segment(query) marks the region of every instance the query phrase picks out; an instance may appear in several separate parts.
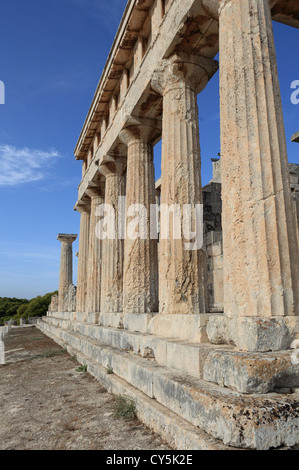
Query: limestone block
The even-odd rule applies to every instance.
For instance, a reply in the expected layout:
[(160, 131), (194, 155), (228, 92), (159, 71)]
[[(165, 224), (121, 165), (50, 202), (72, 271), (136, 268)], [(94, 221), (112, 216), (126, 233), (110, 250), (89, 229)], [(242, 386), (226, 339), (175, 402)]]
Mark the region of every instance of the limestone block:
[(53, 295), (51, 298), (51, 303), (48, 309), (49, 312), (57, 312), (58, 310), (58, 295)]
[(299, 365), (292, 364), (291, 355), (291, 351), (275, 353), (265, 353), (261, 354), (253, 353), (247, 353), (235, 351), (215, 351), (209, 354), (205, 362), (203, 376), (204, 380), (217, 383), (222, 386), (231, 388), (245, 394), (256, 393), (263, 394), (273, 392), (281, 387), (294, 388), (299, 387)]
[(99, 324), (106, 327), (110, 327), (123, 329), (124, 328), (123, 323), (123, 313), (112, 313), (102, 312), (100, 315), (99, 320)]
[(148, 326), (148, 333), (169, 338), (176, 338), (189, 341), (201, 343), (200, 342), (206, 341), (206, 336), (205, 331), (209, 318), (209, 314), (195, 315), (164, 314), (160, 314), (153, 317)]
[(68, 290), (67, 307), (68, 305), (67, 311), (70, 312), (75, 312), (76, 310), (76, 292), (77, 290), (75, 285), (74, 287), (73, 283), (69, 288)]
[(125, 314), (123, 317), (123, 324), (125, 329), (132, 331), (140, 332), (145, 333), (149, 331), (150, 332), (149, 328), (148, 328), (150, 323), (152, 320), (157, 315), (153, 314)]
[(244, 351), (261, 352), (285, 350), (289, 349), (292, 341), (295, 338), (298, 331), (298, 317), (271, 317), (267, 318), (247, 317), (231, 318), (219, 315), (215, 316), (211, 314), (207, 327), (207, 335), (212, 344), (232, 344)]
[(167, 342), (167, 360), (166, 365), (170, 368), (181, 371), (185, 373), (189, 374), (195, 377), (203, 378), (203, 370), (206, 359), (211, 350), (209, 345), (206, 346), (202, 345), (198, 345), (190, 343), (184, 343), (172, 340)]

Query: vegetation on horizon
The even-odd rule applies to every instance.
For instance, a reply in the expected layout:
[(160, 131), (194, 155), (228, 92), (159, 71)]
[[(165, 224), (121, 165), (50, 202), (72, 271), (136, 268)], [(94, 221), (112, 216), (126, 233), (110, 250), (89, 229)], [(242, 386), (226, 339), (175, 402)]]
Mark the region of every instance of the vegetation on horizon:
[(38, 296), (30, 300), (26, 299), (22, 299), (5, 297), (0, 297), (0, 326), (11, 319), (14, 321), (20, 322), (20, 319), (27, 319), (30, 317), (41, 317), (46, 315), (49, 306), (51, 302), (52, 295), (59, 293), (57, 291), (52, 293), (48, 293), (43, 296)]

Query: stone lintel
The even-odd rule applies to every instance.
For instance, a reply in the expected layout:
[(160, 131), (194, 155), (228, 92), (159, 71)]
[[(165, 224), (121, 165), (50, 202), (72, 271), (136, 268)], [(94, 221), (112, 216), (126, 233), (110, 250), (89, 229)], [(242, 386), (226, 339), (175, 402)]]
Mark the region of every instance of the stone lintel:
[(299, 5), (297, 0), (279, 0), (274, 6), (272, 10), (272, 18), (273, 20), (287, 25), (292, 27), (299, 28)]
[(257, 352), (281, 351), (290, 349), (291, 344), (299, 335), (299, 316), (271, 317), (264, 318), (260, 317), (226, 317), (222, 315), (211, 315), (207, 327), (207, 334), (209, 339), (212, 344), (231, 344), (243, 351)]
[(61, 242), (72, 243), (76, 240), (78, 235), (74, 234), (58, 234), (57, 239), (57, 240)]
[(292, 136), (291, 140), (292, 142), (296, 142), (299, 143), (299, 131), (297, 132)]

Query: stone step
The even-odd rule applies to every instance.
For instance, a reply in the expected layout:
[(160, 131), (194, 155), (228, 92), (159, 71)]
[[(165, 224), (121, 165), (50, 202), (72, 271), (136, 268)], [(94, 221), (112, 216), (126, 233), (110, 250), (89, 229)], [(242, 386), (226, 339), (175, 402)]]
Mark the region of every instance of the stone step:
[(162, 436), (170, 446), (176, 449), (187, 450), (239, 450), (225, 445), (220, 441), (213, 438), (203, 431), (194, 427), (194, 426), (151, 398), (146, 395), (115, 374), (107, 374), (107, 369), (72, 346), (68, 345), (51, 332), (45, 331), (41, 323), (37, 326), (56, 342), (67, 349), (70, 354), (76, 357), (79, 363), (86, 365), (89, 373), (93, 376), (111, 393), (115, 395), (124, 395), (132, 399), (136, 405), (138, 418), (152, 430)]
[(196, 427), (203, 430), (214, 438), (222, 440), (225, 445), (241, 448), (247, 448), (265, 450), (282, 446), (293, 446), (299, 442), (299, 398), (274, 394), (247, 396), (195, 378), (187, 374), (157, 364), (151, 359), (138, 357), (131, 352), (117, 349), (85, 336), (77, 332), (65, 331), (40, 320), (39, 327), (65, 347), (69, 347), (83, 354), (99, 365), (107, 369), (111, 368), (116, 375), (146, 395)]
[(57, 313), (52, 312), (48, 312), (47, 315), (47, 317), (63, 319), (63, 320), (67, 320), (72, 321), (75, 319), (74, 314), (75, 316), (74, 312), (61, 312)]
[(117, 329), (122, 329), (164, 337), (169, 337), (191, 342), (196, 343), (208, 342), (206, 331), (208, 322), (211, 314), (195, 314), (191, 315), (171, 314), (160, 314), (156, 313), (148, 314), (101, 313), (95, 313), (79, 312), (75, 313), (61, 312), (49, 312), (47, 316), (64, 320), (71, 320), (92, 325), (98, 324), (105, 327), (111, 327)]
[(294, 389), (299, 388), (299, 363), (292, 350), (263, 353), (255, 353), (236, 351), (215, 350), (210, 352), (205, 360), (203, 374), (204, 380), (216, 383), (222, 386), (228, 387), (242, 393), (250, 394), (255, 393), (265, 394), (282, 388), (289, 389)]
[(47, 323), (57, 327), (59, 327), (66, 330), (73, 330), (74, 325), (74, 321), (73, 320), (69, 320), (61, 317), (62, 318), (57, 317), (47, 316), (48, 317), (43, 317), (43, 320)]
[(195, 377), (203, 378), (203, 370), (206, 358), (214, 349), (226, 351), (232, 349), (228, 346), (216, 346), (209, 343), (194, 343), (142, 333), (95, 325), (90, 325), (78, 322), (71, 323), (71, 322), (64, 320), (45, 316), (44, 321), (58, 327), (68, 330), (73, 330), (85, 336), (110, 346), (127, 351), (133, 351), (135, 355), (156, 360), (157, 364), (169, 367), (173, 369), (187, 373)]

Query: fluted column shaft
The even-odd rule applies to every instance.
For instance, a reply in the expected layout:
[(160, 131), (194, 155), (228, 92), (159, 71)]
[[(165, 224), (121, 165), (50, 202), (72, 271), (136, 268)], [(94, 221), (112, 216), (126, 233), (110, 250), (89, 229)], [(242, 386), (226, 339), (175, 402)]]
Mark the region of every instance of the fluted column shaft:
[(97, 207), (105, 202), (100, 189), (88, 189), (86, 192), (91, 200), (90, 222), (89, 239), (88, 259), (87, 280), (87, 297), (85, 307), (87, 312), (98, 313), (100, 312), (101, 295), (101, 273), (102, 251), (102, 244), (100, 239), (98, 239), (96, 232), (96, 227), (98, 220), (96, 214)]
[[(127, 189), (126, 196), (127, 232), (125, 241), (124, 260), (124, 313), (149, 313), (158, 311), (158, 266), (157, 239), (151, 239), (151, 209), (153, 210), (155, 203), (155, 175), (153, 159), (153, 146), (150, 142), (150, 137), (153, 133), (151, 127), (141, 126), (137, 127), (130, 127), (121, 132), (120, 138), (127, 144), (128, 151), (127, 156)], [(131, 223), (135, 224), (135, 229), (139, 232), (135, 240), (135, 235), (127, 231)], [(136, 211), (130, 212), (134, 205), (140, 205), (139, 209), (135, 206)]]
[(61, 243), (60, 271), (59, 278), (59, 286), (58, 305), (58, 309), (60, 312), (64, 311), (64, 304), (65, 296), (70, 286), (73, 282), (73, 255), (72, 244), (77, 239), (77, 235), (59, 234), (57, 238)]
[(77, 312), (85, 312), (86, 308), (87, 294), (87, 275), (88, 271), (89, 251), (90, 225), (90, 208), (87, 206), (80, 206), (76, 209), (81, 213), (80, 229), (79, 248), (78, 266), (77, 281)]
[(220, 77), (222, 178), (224, 261), (224, 307), (226, 316), (231, 317), (235, 316), (252, 317), (291, 316), (299, 314), (299, 280), (298, 275), (299, 257), (292, 212), (286, 144), (270, 9), (268, 0), (231, 0), (220, 3), (220, 56), (221, 60)]
[[(180, 55), (164, 61), (161, 66), (155, 73), (152, 83), (153, 88), (162, 93), (163, 97), (162, 167), (161, 186), (161, 205), (179, 205), (183, 215), (183, 205), (190, 205), (194, 208), (198, 204), (202, 204), (201, 169), (197, 97), (197, 93), (205, 87), (209, 79), (218, 69), (218, 64), (214, 61), (193, 57), (185, 57)], [(159, 295), (160, 313), (183, 314), (204, 313), (206, 308), (206, 301), (204, 277), (204, 259), (202, 250), (187, 251), (185, 247), (186, 242), (183, 238), (175, 239), (171, 221), (168, 239), (160, 239)], [(165, 226), (169, 221), (161, 215), (161, 234), (166, 233)], [(184, 234), (183, 218), (181, 217), (181, 233)]]
[(124, 241), (121, 237), (118, 228), (118, 224), (119, 216), (118, 212), (119, 206), (119, 197), (124, 196), (125, 192), (125, 181), (124, 166), (123, 162), (113, 162), (109, 164), (103, 164), (100, 168), (101, 173), (106, 176), (105, 185), (105, 204), (113, 208), (113, 217), (115, 217), (115, 234), (114, 238), (107, 237), (103, 239), (102, 275), (101, 298), (101, 311), (105, 313), (119, 313), (123, 311), (123, 269), (124, 247)]

